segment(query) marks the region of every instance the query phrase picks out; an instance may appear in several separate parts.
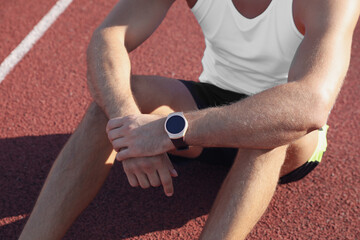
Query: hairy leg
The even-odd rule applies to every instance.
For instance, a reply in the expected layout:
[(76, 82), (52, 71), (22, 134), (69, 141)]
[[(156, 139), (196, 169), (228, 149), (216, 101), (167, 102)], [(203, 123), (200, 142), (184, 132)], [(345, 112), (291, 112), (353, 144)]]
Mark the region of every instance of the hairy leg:
[(315, 150), (317, 143), (318, 132), (314, 131), (287, 146), (277, 148), (273, 150), (246, 150), (240, 149), (236, 159), (219, 192), (200, 239), (212, 240), (225, 239), (245, 239), (248, 234), (260, 218), (265, 211), (274, 193), (279, 177), (284, 175), (294, 170), (306, 162)]
[(54, 164), (51, 170), (31, 215), (24, 229), (20, 239), (60, 239), (71, 224), (80, 213), (91, 201), (102, 185), (113, 163), (114, 155), (106, 134), (105, 129), (108, 120), (106, 116), (94, 102), (89, 108), (81, 123), (65, 145)]
[(227, 239), (232, 239), (237, 240), (244, 239), (259, 219), (266, 209), (272, 197), (276, 187), (281, 167), (285, 159), (286, 147), (280, 147), (273, 150), (239, 150), (239, 153), (218, 194), (200, 239), (212, 240)]
[[(61, 239), (74, 220), (93, 199), (105, 180), (114, 161), (115, 154), (109, 142), (105, 131), (108, 120), (102, 109), (96, 103), (92, 103), (86, 113), (82, 121), (74, 133), (66, 144), (57, 158), (51, 170), (29, 219), (19, 239)], [(148, 113), (166, 114), (167, 111), (187, 111), (196, 109), (196, 105), (186, 87), (176, 80), (158, 77), (134, 77), (131, 82), (133, 86), (132, 90), (135, 99), (141, 111)]]

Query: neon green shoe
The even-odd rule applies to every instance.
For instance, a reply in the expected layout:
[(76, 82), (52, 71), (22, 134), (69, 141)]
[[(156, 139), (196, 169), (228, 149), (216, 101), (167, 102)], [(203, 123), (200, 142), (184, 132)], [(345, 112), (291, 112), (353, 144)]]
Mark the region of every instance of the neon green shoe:
[(329, 126), (327, 125), (326, 125), (319, 129), (318, 144), (313, 154), (308, 161), (309, 162), (314, 162), (316, 161), (320, 163), (322, 159), (323, 153), (326, 151), (327, 147), (327, 137), (326, 137)]

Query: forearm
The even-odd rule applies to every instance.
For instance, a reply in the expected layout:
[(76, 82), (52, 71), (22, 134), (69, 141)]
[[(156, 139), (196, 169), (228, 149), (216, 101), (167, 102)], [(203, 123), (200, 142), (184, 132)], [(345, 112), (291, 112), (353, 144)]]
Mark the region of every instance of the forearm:
[(314, 91), (309, 91), (302, 83), (292, 82), (268, 90), (228, 106), (215, 108), (211, 108), (200, 111), (185, 114), (189, 122), (189, 127), (186, 136), (186, 142), (191, 145), (195, 145), (209, 147), (227, 147), (264, 149), (277, 147), (291, 142), (299, 138), (309, 132), (320, 127), (326, 120), (328, 111), (324, 107), (318, 93)]
[(94, 99), (101, 108), (105, 111), (106, 115), (110, 118), (140, 113), (132, 95), (130, 83), (131, 71), (131, 66), (128, 54), (123, 42), (122, 33), (122, 29), (112, 29), (110, 30), (97, 30), (94, 34), (88, 49), (88, 57), (87, 61), (88, 69), (88, 83), (89, 89)]
[(266, 149), (288, 144), (309, 132), (323, 126), (326, 122), (330, 111), (339, 93), (349, 65), (351, 44), (351, 33), (344, 37), (336, 32), (327, 32), (319, 34), (314, 30), (305, 37), (298, 49), (289, 72), (288, 83), (274, 87), (229, 106), (207, 109), (197, 112), (189, 113), (185, 115), (189, 120), (189, 127), (186, 136), (187, 143), (191, 145)]

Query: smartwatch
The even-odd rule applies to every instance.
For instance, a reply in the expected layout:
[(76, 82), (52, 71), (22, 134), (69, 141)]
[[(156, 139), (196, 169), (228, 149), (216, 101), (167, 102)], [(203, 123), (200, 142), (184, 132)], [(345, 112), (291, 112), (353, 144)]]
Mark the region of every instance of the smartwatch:
[(184, 141), (184, 137), (188, 127), (188, 123), (183, 113), (184, 112), (176, 112), (169, 114), (165, 122), (164, 127), (169, 137), (176, 148), (178, 150), (185, 150), (189, 148), (188, 144)]

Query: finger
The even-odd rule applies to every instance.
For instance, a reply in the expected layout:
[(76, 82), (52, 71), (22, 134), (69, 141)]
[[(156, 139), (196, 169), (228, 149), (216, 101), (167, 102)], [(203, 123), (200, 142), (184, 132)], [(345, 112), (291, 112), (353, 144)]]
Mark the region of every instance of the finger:
[(117, 152), (120, 152), (120, 150), (123, 151), (122, 149), (125, 149), (123, 150), (127, 149), (127, 145), (125, 139), (123, 138), (118, 138), (112, 141), (111, 142), (112, 145), (114, 150)]
[(178, 174), (173, 165), (170, 159), (167, 154), (163, 156), (166, 158), (165, 160), (167, 163), (168, 168), (172, 177), (178, 177)]
[(134, 187), (138, 187), (139, 185), (139, 183), (136, 176), (134, 174), (125, 172), (129, 183), (130, 185), (130, 186)]
[(173, 168), (172, 169), (170, 168), (169, 170), (172, 177), (178, 177), (178, 175), (177, 171)]
[(112, 141), (118, 138), (120, 138), (124, 136), (124, 133), (123, 128), (119, 127), (120, 128), (117, 128), (110, 130), (107, 134), (110, 141)]
[(159, 176), (157, 172), (158, 171), (153, 171), (155, 172), (147, 173), (147, 176), (151, 185), (151, 186), (155, 187), (159, 187), (161, 185), (161, 181)]
[(145, 189), (150, 187), (150, 183), (147, 177), (144, 173), (140, 172), (136, 174), (136, 176), (140, 186), (141, 186), (141, 188)]
[(109, 120), (106, 127), (106, 132), (108, 132), (113, 129), (116, 128), (118, 128), (122, 126), (123, 124), (123, 118), (119, 118), (121, 117), (117, 118), (114, 118)]
[(173, 195), (174, 192), (172, 178), (168, 169), (166, 168), (162, 168), (158, 170), (159, 178), (160, 176), (161, 183), (163, 187), (165, 195), (169, 197)]
[[(118, 161), (122, 161), (130, 158), (131, 157), (130, 153), (131, 153), (129, 149), (127, 148), (123, 148), (125, 149), (120, 149), (122, 150), (118, 152), (116, 156), (116, 158)], [(137, 156), (132, 156), (135, 157)]]

